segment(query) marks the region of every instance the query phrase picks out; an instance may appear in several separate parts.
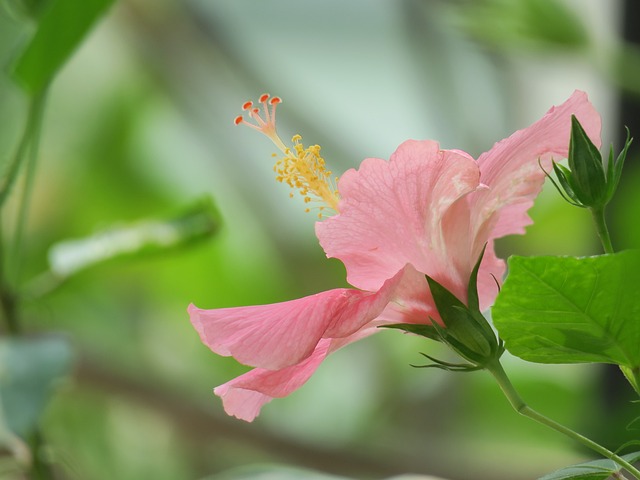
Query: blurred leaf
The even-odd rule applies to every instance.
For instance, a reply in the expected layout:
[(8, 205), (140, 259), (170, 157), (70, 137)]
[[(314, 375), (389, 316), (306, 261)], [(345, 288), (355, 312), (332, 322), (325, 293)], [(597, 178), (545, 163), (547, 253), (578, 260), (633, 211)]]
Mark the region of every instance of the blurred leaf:
[[(0, 449), (5, 449), (11, 452), (16, 461), (23, 466), (30, 464), (31, 460), (31, 452), (25, 442), (21, 439), (11, 430), (5, 417), (5, 413), (2, 407), (2, 398), (0, 395)], [(3, 472), (0, 468), (0, 476)]]
[(621, 45), (610, 53), (607, 58), (608, 61), (604, 73), (608, 75), (613, 83), (637, 97), (640, 95), (640, 47), (631, 43), (627, 43)]
[[(260, 465), (260, 466), (243, 467), (231, 470), (224, 473), (207, 477), (202, 480), (350, 480), (350, 477), (337, 476), (310, 470), (275, 465), (271, 466)], [(387, 480), (445, 480), (443, 479), (430, 476), (408, 474), (388, 478)]]
[(0, 340), (0, 396), (2, 409), (6, 423), (11, 431), (23, 438), (27, 437), (33, 430), (37, 423), (41, 413), (47, 403), (54, 384), (68, 372), (72, 361), (72, 350), (66, 338), (59, 336), (32, 338), (8, 338)]
[(33, 19), (37, 19), (51, 2), (51, 0), (1, 0), (1, 4), (9, 14), (16, 17), (21, 16), (29, 17)]
[(640, 363), (640, 323), (636, 321), (640, 316), (640, 306), (637, 301), (640, 296), (640, 251), (631, 250), (615, 254), (581, 258), (567, 257), (512, 257), (509, 261), (509, 273), (492, 311), (494, 323), (511, 353), (525, 360), (542, 363), (567, 363), (600, 362), (617, 364), (636, 371)]
[(576, 14), (562, 3), (556, 0), (473, 0), (455, 9), (456, 23), (470, 35), (494, 48), (502, 50), (511, 50), (515, 48), (530, 47), (544, 48), (553, 50), (559, 47), (567, 49), (577, 49), (585, 47), (588, 43), (588, 33)]
[(49, 253), (50, 270), (57, 276), (65, 278), (79, 271), (116, 259), (157, 253), (183, 246), (214, 235), (220, 229), (220, 215), (209, 199), (198, 202), (173, 218), (161, 220), (145, 220), (126, 226), (112, 228), (82, 239), (65, 241), (52, 246)]
[(274, 465), (261, 465), (259, 466), (242, 467), (219, 474), (208, 477), (202, 480), (349, 480), (347, 477), (337, 476), (317, 472), (310, 470)]
[(115, 0), (53, 0), (51, 5), (42, 13), (36, 33), (24, 51), (19, 57), (13, 71), (14, 78), (31, 94), (37, 94), (51, 81), (57, 72), (82, 41), (86, 34), (95, 22)]
[(403, 475), (391, 477), (386, 480), (446, 480), (439, 477), (420, 475), (406, 474), (408, 475)]
[[(603, 459), (575, 465), (561, 469), (537, 479), (540, 480), (605, 480), (615, 473), (621, 470), (612, 460), (607, 459)], [(622, 456), (622, 458), (630, 463), (634, 463), (640, 459), (640, 452), (637, 452)]]

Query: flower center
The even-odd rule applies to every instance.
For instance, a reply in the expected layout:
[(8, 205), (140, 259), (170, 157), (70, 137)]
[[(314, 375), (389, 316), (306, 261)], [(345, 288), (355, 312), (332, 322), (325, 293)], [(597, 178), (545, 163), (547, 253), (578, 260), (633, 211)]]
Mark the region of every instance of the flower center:
[[(324, 159), (320, 154), (321, 147), (317, 144), (306, 147), (301, 143), (302, 137), (296, 134), (292, 139), (293, 147), (288, 147), (277, 134), (276, 127), (276, 107), (283, 101), (278, 97), (271, 97), (267, 94), (262, 94), (259, 99), (263, 113), (250, 101), (244, 103), (242, 108), (255, 123), (248, 122), (242, 115), (235, 118), (234, 123), (238, 125), (242, 124), (252, 128), (264, 134), (275, 144), (282, 153), (282, 157), (277, 160), (274, 166), (277, 181), (288, 184), (293, 190), (297, 190), (308, 206), (305, 211), (309, 212), (313, 209), (317, 209), (319, 218), (326, 214), (328, 209), (338, 212), (338, 203), (340, 199), (336, 185), (337, 178), (332, 176), (332, 172), (327, 170)], [(311, 206), (315, 203), (321, 203), (317, 206)], [(293, 191), (290, 196), (293, 197)]]

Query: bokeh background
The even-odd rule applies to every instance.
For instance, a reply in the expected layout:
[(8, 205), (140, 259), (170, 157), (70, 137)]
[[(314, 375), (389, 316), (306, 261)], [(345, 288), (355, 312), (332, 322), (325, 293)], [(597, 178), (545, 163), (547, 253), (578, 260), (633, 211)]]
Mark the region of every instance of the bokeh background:
[[(243, 102), (267, 91), (285, 99), (277, 114), (283, 138), (300, 132), (308, 143), (319, 143), (333, 172), (341, 173), (368, 157), (386, 158), (406, 139), (437, 139), (444, 148), (458, 148), (477, 156), (497, 141), (535, 121), (577, 89), (586, 90), (604, 120), (603, 142), (621, 148), (625, 124), (638, 136), (637, 100), (640, 93), (640, 57), (632, 36), (639, 17), (634, 0), (349, 0), (119, 0), (101, 19), (51, 85), (29, 217), (22, 245), (24, 256), (17, 283), (26, 294), (22, 306), (24, 329), (31, 334), (63, 333), (73, 348), (73, 367), (49, 396), (41, 421), (42, 434), (59, 479), (195, 479), (257, 464), (281, 464), (373, 480), (403, 473), (433, 474), (452, 480), (526, 480), (591, 456), (558, 435), (515, 415), (487, 374), (451, 374), (411, 368), (423, 352), (446, 355), (438, 346), (394, 332), (384, 332), (334, 354), (299, 392), (267, 405), (253, 425), (226, 416), (212, 388), (247, 370), (232, 359), (217, 357), (201, 344), (185, 313), (189, 302), (206, 309), (282, 301), (345, 285), (343, 265), (325, 257), (314, 236), (315, 217), (273, 177), (270, 141), (232, 122)], [(624, 428), (633, 415), (629, 392), (614, 372), (598, 366), (539, 366), (506, 357), (506, 367), (526, 400), (537, 409), (615, 448), (635, 435)], [(94, 265), (72, 266), (82, 247), (115, 238), (97, 236), (97, 232), (140, 226), (142, 221), (177, 217), (210, 197), (221, 223), (196, 241), (174, 248), (154, 247)], [(506, 239), (497, 246), (501, 255), (598, 254), (600, 249), (587, 212), (569, 207), (548, 184), (531, 213), (535, 221), (526, 236)], [(12, 62), (33, 33), (35, 23), (21, 8), (26, 2), (4, 0), (0, 9), (0, 161), (8, 163), (24, 127), (27, 98), (10, 74)], [(618, 199), (609, 213), (616, 249), (640, 244), (640, 171), (632, 148)], [(4, 235), (14, 220), (10, 213), (4, 217)], [(4, 456), (3, 471), (10, 476), (12, 462)]]

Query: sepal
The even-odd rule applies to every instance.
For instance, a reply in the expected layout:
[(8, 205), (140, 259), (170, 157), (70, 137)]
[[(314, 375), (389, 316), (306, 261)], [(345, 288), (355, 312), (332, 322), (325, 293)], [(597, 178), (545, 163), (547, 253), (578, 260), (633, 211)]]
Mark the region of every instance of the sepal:
[(445, 369), (452, 371), (470, 371), (482, 369), (488, 364), (500, 358), (504, 350), (503, 342), (496, 335), (493, 329), (480, 311), (477, 290), (477, 275), (484, 251), (481, 255), (473, 270), (469, 282), (467, 306), (455, 296), (455, 295), (434, 279), (426, 275), (430, 290), (443, 324), (429, 317), (430, 324), (393, 324), (384, 327), (398, 329), (443, 343), (469, 363), (461, 364), (452, 364), (421, 354), (435, 363), (421, 366)]
[(611, 200), (617, 188), (619, 183), (629, 147), (632, 143), (633, 139), (630, 134), (629, 128), (625, 127), (627, 134), (624, 146), (614, 163), (613, 145), (611, 146), (609, 156), (607, 167), (607, 203)]
[(575, 194), (583, 205), (590, 207), (601, 207), (605, 205), (607, 191), (606, 178), (602, 157), (598, 149), (592, 142), (575, 116), (573, 114), (571, 118), (572, 124), (568, 158), (569, 167), (571, 174), (568, 180)]

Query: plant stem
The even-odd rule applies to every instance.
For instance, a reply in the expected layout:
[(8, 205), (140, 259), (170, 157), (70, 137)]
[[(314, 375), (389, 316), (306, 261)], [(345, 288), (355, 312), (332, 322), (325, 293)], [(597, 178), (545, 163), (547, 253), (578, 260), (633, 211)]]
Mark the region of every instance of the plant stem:
[(16, 282), (20, 282), (20, 271), (22, 258), (23, 236), (28, 216), (31, 197), (34, 181), (43, 120), (43, 115), (48, 89), (46, 86), (33, 100), (33, 114), (34, 118), (29, 126), (30, 132), (30, 138), (24, 182), (19, 204), (11, 254), (13, 262), (11, 270), (13, 274), (11, 277)]
[(2, 315), (5, 321), (8, 333), (13, 336), (19, 335), (21, 330), (17, 312), (17, 303), (15, 295), (3, 278), (0, 281), (0, 304), (2, 311)]
[(11, 191), (15, 183), (27, 152), (33, 138), (34, 131), (39, 129), (39, 125), (42, 117), (42, 113), (45, 101), (47, 88), (31, 99), (28, 112), (24, 131), (15, 154), (2, 181), (0, 188), (0, 207), (3, 206)]
[(599, 444), (580, 434), (562, 425), (530, 408), (521, 398), (513, 386), (502, 366), (499, 360), (495, 360), (486, 367), (496, 380), (505, 395), (516, 412), (556, 431), (578, 442), (605, 457), (613, 461), (633, 475), (635, 479), (640, 480), (640, 471), (628, 462)]
[(0, 237), (0, 305), (8, 333), (12, 335), (18, 335), (21, 331), (18, 313), (18, 295), (14, 289), (19, 261), (20, 254), (18, 245), (20, 242), (25, 221), (24, 217), (28, 204), (28, 196), (31, 186), (37, 152), (37, 148), (47, 89), (45, 88), (42, 92), (31, 99), (24, 130), (17, 149), (0, 186), (0, 213), (16, 182), (21, 168), (28, 156), (29, 166), (29, 171), (18, 217), (18, 226), (14, 235), (14, 247), (19, 251), (6, 252)]
[(45, 443), (40, 430), (36, 430), (32, 438), (30, 447), (32, 452), (32, 463), (30, 471), (31, 477), (34, 480), (50, 480), (55, 478), (54, 473), (49, 462), (43, 458), (43, 451), (45, 447)]
[(614, 253), (614, 250), (611, 241), (610, 235), (606, 224), (604, 212), (604, 207), (599, 209), (590, 208), (592, 215), (596, 228), (598, 236), (601, 242), (605, 253)]
[[(18, 179), (21, 168), (26, 160), (27, 168), (24, 186), (18, 209), (16, 228), (13, 234), (13, 244), (8, 256), (5, 251), (2, 232), (0, 232), (0, 308), (5, 321), (9, 335), (16, 337), (21, 334), (21, 329), (19, 315), (19, 300), (20, 296), (16, 289), (19, 281), (19, 273), (22, 249), (22, 239), (28, 211), (37, 161), (39, 141), (42, 123), (44, 107), (48, 90), (46, 87), (31, 99), (24, 131), (17, 149), (0, 186), (0, 224), (2, 217), (2, 209)], [(43, 457), (44, 440), (40, 430), (36, 429), (29, 443), (32, 454), (32, 461), (29, 471), (29, 478), (36, 480), (49, 480), (54, 478), (54, 474), (48, 462)]]

